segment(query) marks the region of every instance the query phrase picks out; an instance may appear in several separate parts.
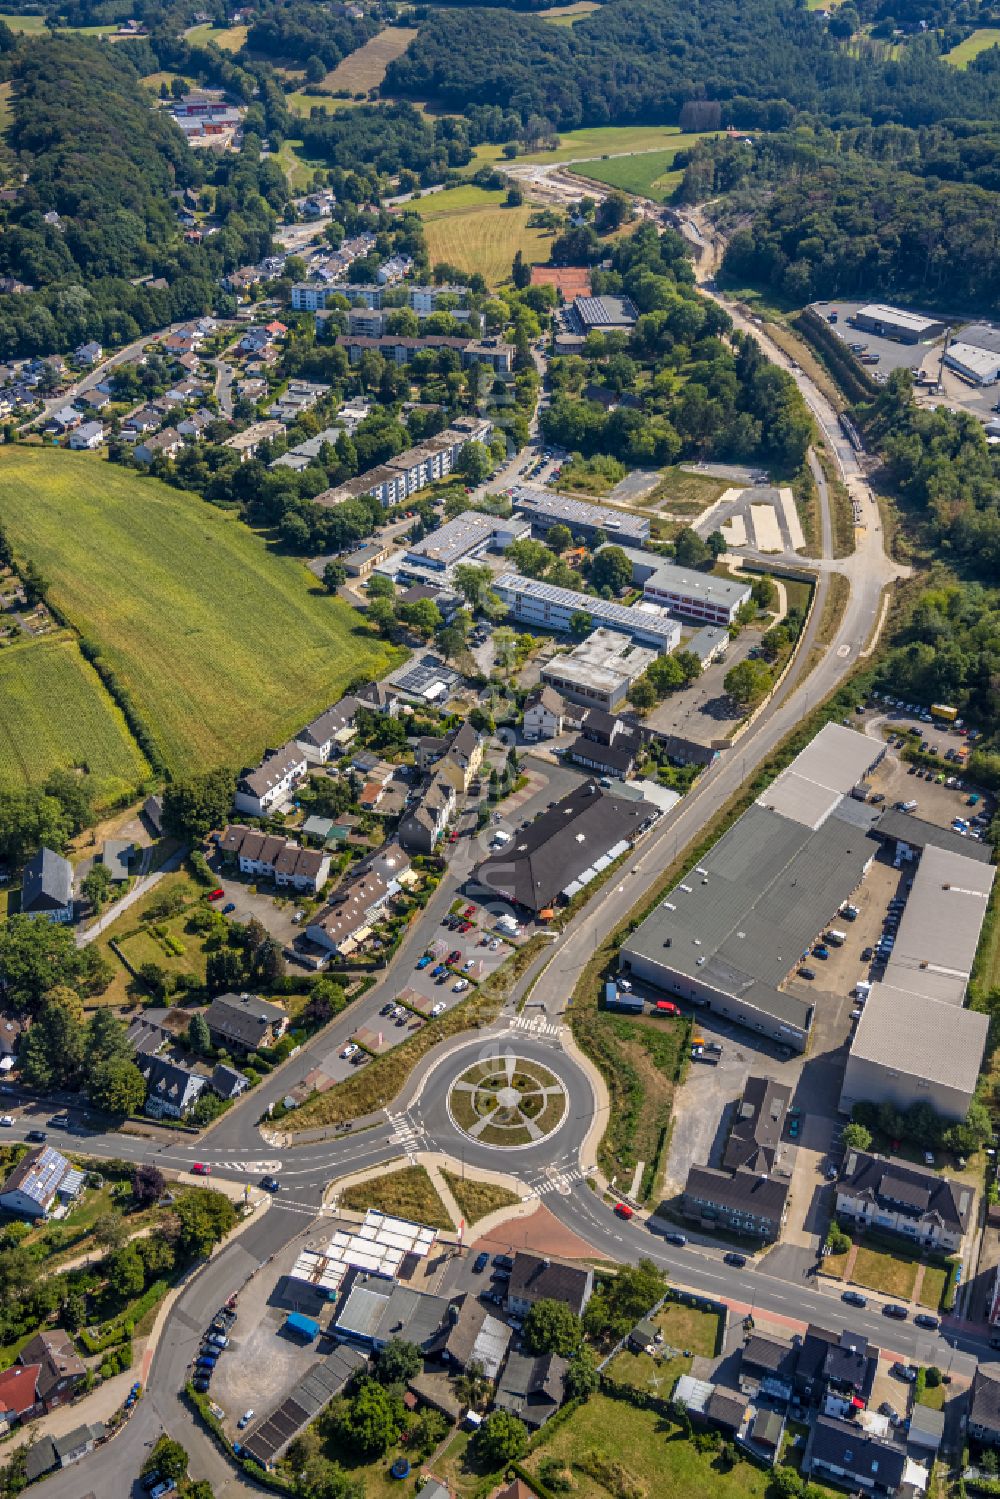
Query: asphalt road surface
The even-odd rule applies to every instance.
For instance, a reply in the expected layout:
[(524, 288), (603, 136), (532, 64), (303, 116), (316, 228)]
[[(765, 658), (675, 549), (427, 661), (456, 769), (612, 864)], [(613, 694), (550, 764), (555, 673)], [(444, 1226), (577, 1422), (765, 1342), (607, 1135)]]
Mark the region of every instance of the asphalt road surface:
[[(558, 1017), (595, 946), (639, 903), (664, 868), (731, 797), (790, 730), (843, 680), (870, 646), (881, 615), (883, 591), (902, 571), (886, 557), (873, 496), (827, 402), (802, 373), (793, 371), (850, 487), (873, 512), (852, 557), (833, 562), (828, 497), (820, 482), (823, 525), (817, 604), (797, 659), (777, 694), (734, 748), (718, 761), (640, 844), (627, 871), (574, 919), (541, 962), (528, 1013), (546, 1012), (543, 1034), (516, 1027), (512, 1012), (478, 1036), (442, 1043), (388, 1111), (368, 1127), (280, 1149), (265, 1144), (256, 1124), (263, 1110), (306, 1073), (316, 1056), (342, 1044), (359, 1021), (349, 1010), (197, 1141), (87, 1132), (58, 1139), (94, 1156), (149, 1160), (174, 1171), (206, 1162), (216, 1175), (251, 1184), (266, 1173), (279, 1175), (281, 1190), (222, 1253), (188, 1283), (172, 1309), (153, 1360), (146, 1396), (121, 1438), (46, 1482), (49, 1499), (129, 1495), (149, 1445), (162, 1428), (181, 1439), (190, 1453), (192, 1475), (209, 1479), (217, 1496), (258, 1493), (258, 1487), (231, 1468), (205, 1433), (193, 1423), (177, 1394), (204, 1325), (224, 1298), (273, 1253), (313, 1225), (329, 1181), (419, 1148), (441, 1149), (471, 1165), (501, 1165), (540, 1192), (549, 1210), (611, 1260), (628, 1261), (647, 1255), (665, 1268), (676, 1283), (789, 1318), (849, 1324), (902, 1355), (968, 1374), (986, 1344), (956, 1323), (927, 1334), (906, 1323), (887, 1323), (876, 1309), (848, 1309), (817, 1283), (776, 1278), (758, 1266), (739, 1272), (723, 1265), (720, 1251), (708, 1246), (671, 1247), (640, 1222), (622, 1223), (588, 1186), (580, 1171), (579, 1150), (596, 1107), (588, 1077), (561, 1047)], [(447, 1112), (444, 1083), (485, 1051), (487, 1055), (507, 1049), (549, 1065), (566, 1084), (570, 1102), (563, 1127), (543, 1143), (501, 1155), (457, 1131)], [(432, 938), (476, 851), (471, 843), (454, 864), (380, 984), (364, 999), (373, 1008), (397, 992), (416, 957)], [(850, 597), (831, 644), (823, 648), (816, 639), (830, 573), (839, 570), (850, 580)], [(759, 328), (733, 317), (784, 368), (789, 362)], [(19, 1118), (6, 1138), (18, 1138), (39, 1119)], [(543, 801), (554, 793), (542, 788), (533, 800)]]

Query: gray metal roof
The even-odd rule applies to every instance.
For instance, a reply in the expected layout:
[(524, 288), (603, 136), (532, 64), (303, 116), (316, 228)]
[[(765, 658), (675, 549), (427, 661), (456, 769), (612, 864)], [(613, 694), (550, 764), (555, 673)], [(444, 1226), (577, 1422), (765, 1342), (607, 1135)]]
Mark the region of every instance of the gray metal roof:
[[(695, 599), (726, 608), (737, 606), (750, 596), (750, 586), (745, 579), (734, 578), (680, 566), (653, 553), (626, 547), (620, 547), (633, 566), (633, 581), (651, 585), (666, 592), (675, 592), (680, 598)], [(608, 546), (618, 546), (617, 540), (609, 540)]]
[(930, 845), (946, 849), (962, 856), (987, 864), (991, 862), (991, 846), (973, 839), (965, 838), (951, 828), (942, 827), (911, 814), (892, 809), (883, 813), (875, 828), (876, 833), (896, 841), (902, 841), (917, 849), (923, 849)]
[(963, 327), (957, 337), (956, 342), (996, 354), (1000, 354), (1000, 328), (988, 323), (980, 322)]
[(996, 872), (994, 868), (971, 857), (930, 845), (923, 850), (885, 974), (888, 983), (917, 995), (962, 1006)]
[(420, 541), (409, 547), (406, 554), (407, 560), (428, 561), (445, 568), (452, 566), (473, 551), (489, 543), (498, 530), (509, 529), (522, 530), (528, 522), (504, 521), (485, 513), (465, 511), (439, 527)]
[(873, 983), (851, 1043), (850, 1057), (890, 1069), (895, 1074), (914, 1077), (970, 1093), (975, 1089), (989, 1028), (988, 1016), (927, 997), (916, 1000), (911, 992), (886, 983)]
[(759, 804), (814, 828), (833, 811), (839, 802), (884, 756), (885, 746), (839, 724), (828, 723), (760, 797)]
[(860, 881), (876, 847), (863, 831), (834, 816), (816, 830), (756, 805), (750, 808), (691, 872), (624, 943), (623, 952), (637, 954), (752, 1003), (778, 1018), (801, 1025), (810, 1006), (794, 995), (780, 993), (777, 988)]
[(649, 538), (651, 527), (650, 519), (625, 510), (581, 501), (565, 495), (527, 485), (515, 487), (513, 494), (514, 507), (554, 523), (563, 522), (572, 530), (574, 526), (604, 530), (612, 537), (627, 537), (641, 542)]

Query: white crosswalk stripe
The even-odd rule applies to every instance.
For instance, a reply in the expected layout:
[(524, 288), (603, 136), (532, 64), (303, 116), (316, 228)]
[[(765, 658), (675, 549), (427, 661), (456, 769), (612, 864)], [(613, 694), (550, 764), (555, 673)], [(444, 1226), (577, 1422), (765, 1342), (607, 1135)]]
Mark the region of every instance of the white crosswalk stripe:
[(514, 1028), (523, 1029), (534, 1035), (555, 1037), (560, 1035), (561, 1027), (551, 1022), (543, 1014), (536, 1014), (532, 1016), (520, 1015), (513, 1017), (512, 1024)]
[(409, 1161), (413, 1163), (415, 1156), (415, 1151), (421, 1148), (422, 1136), (423, 1132), (412, 1124), (406, 1116), (390, 1116), (393, 1126), (395, 1140), (401, 1145)]
[(541, 1196), (554, 1192), (558, 1192), (562, 1195), (568, 1195), (572, 1188), (572, 1184), (584, 1180), (584, 1172), (577, 1167), (563, 1172), (554, 1173), (533, 1183), (532, 1188), (536, 1195)]

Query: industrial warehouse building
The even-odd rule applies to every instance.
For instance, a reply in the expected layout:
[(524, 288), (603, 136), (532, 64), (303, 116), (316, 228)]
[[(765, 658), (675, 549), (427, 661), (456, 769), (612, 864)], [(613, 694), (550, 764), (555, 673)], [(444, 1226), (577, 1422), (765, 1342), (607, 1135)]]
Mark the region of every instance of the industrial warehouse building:
[(564, 524), (574, 536), (591, 542), (598, 533), (621, 543), (641, 547), (649, 540), (651, 527), (649, 519), (626, 511), (582, 501), (524, 484), (515, 489), (512, 496), (514, 508), (529, 519), (537, 530), (544, 535), (553, 525)]
[(570, 632), (574, 616), (588, 615), (592, 625), (627, 635), (634, 641), (651, 645), (659, 654), (670, 653), (678, 647), (681, 635), (680, 625), (663, 608), (647, 605), (623, 605), (512, 573), (503, 573), (495, 581), (494, 590), (515, 620), (547, 631)]
[(974, 384), (982, 386), (993, 385), (1000, 377), (1000, 330), (987, 323), (977, 323), (964, 328), (948, 346), (944, 363)]
[(973, 1097), (989, 1030), (988, 1016), (964, 1008), (966, 991), (996, 871), (983, 860), (984, 847), (966, 842), (961, 853), (929, 842), (923, 848), (883, 980), (872, 985), (851, 1044), (840, 1101), (841, 1112), (849, 1113), (857, 1102), (890, 1103), (900, 1111), (924, 1100), (943, 1118), (964, 1120)]
[(914, 344), (932, 341), (945, 333), (947, 324), (941, 320), (882, 304), (868, 304), (860, 309), (849, 322), (859, 330), (894, 339), (907, 344)]
[(879, 810), (850, 797), (851, 789), (869, 775), (885, 753), (874, 741), (841, 726), (828, 724), (691, 872), (621, 946), (621, 968), (643, 982), (706, 1007), (795, 1050), (804, 1050), (813, 1018), (813, 1004), (781, 987), (811, 944), (859, 884), (878, 849), (869, 832)]
[(632, 582), (642, 586), (645, 599), (689, 620), (708, 625), (729, 625), (734, 621), (739, 610), (751, 597), (751, 586), (744, 581), (680, 567), (649, 552), (621, 547), (632, 566)]

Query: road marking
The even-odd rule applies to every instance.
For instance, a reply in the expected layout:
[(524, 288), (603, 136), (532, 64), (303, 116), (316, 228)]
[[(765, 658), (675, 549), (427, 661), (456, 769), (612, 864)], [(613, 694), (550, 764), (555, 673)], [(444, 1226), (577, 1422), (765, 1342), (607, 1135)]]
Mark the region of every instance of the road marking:
[(394, 1116), (390, 1113), (389, 1117), (393, 1127), (394, 1139), (401, 1146), (410, 1164), (415, 1164), (415, 1151), (421, 1147), (423, 1135), (423, 1129), (413, 1125), (405, 1115)]
[(561, 1033), (561, 1027), (549, 1021), (544, 1014), (539, 1013), (530, 1017), (523, 1015), (513, 1016), (511, 1023), (512, 1027), (525, 1030), (534, 1035), (558, 1037)]

